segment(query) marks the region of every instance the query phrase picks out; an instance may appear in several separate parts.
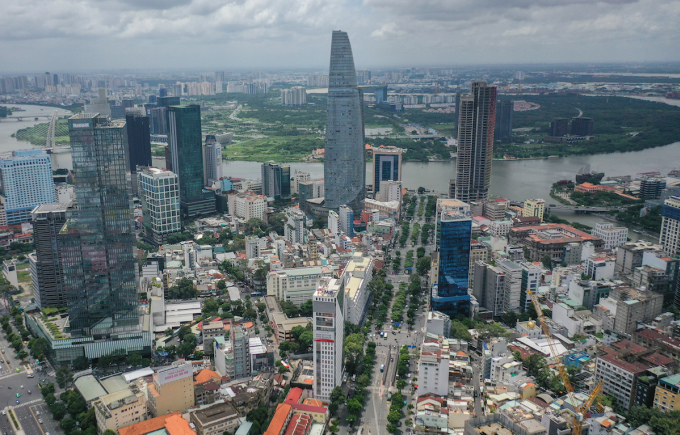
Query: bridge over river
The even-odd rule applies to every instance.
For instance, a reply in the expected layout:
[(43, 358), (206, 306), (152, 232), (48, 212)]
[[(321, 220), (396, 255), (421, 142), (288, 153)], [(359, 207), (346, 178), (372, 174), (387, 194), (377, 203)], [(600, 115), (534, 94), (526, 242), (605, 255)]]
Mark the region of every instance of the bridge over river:
[(624, 211), (632, 205), (612, 206), (588, 206), (572, 205), (554, 204), (546, 205), (546, 211), (552, 213), (556, 213), (563, 212), (568, 213), (583, 214), (598, 213), (617, 212)]

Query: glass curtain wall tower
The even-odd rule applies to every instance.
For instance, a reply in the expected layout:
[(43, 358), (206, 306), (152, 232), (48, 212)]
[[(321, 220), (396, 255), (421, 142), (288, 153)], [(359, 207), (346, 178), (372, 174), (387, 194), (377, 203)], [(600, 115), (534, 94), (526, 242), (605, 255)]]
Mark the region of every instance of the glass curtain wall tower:
[(185, 106), (168, 106), (168, 139), (171, 163), (171, 170), (179, 177), (180, 206), (183, 217), (191, 217), (215, 212), (215, 200), (213, 192), (204, 190), (204, 169), (200, 109), (199, 105), (189, 105)]
[(439, 311), (448, 315), (452, 318), (459, 314), (469, 317), (470, 309), (470, 296), (468, 292), (469, 282), (471, 223), (471, 218), (457, 211), (443, 210), (438, 215), (436, 231), (436, 242), (437, 250), (433, 256), (433, 270), (432, 277), (433, 283), (431, 305), (432, 311)]
[(325, 192), (325, 207), (331, 210), (337, 210), (341, 205), (345, 204), (352, 208), (356, 216), (360, 215), (365, 197), (365, 184), (366, 170), (364, 144), (363, 106), (361, 93), (357, 86), (357, 81), (351, 46), (347, 33), (340, 31), (333, 31), (331, 48), (327, 110), (326, 142), (324, 164)]
[(455, 198), (467, 203), (483, 201), (488, 198), (488, 191), (490, 186), (494, 139), (494, 132), (496, 112), (496, 87), (489, 86), (484, 82), (473, 82), (471, 93), (461, 95), (460, 106), (456, 108), (458, 112), (458, 144), (457, 167), (455, 186)]
[(115, 332), (139, 330), (140, 318), (137, 309), (137, 279), (134, 252), (136, 244), (132, 208), (132, 197), (127, 175), (127, 134), (125, 122), (119, 121), (109, 122), (106, 118), (93, 114), (77, 114), (68, 120), (74, 172), (76, 173), (74, 189), (78, 206), (68, 209), (66, 222), (58, 237), (70, 326), (70, 332), (73, 337), (84, 336), (105, 337)]

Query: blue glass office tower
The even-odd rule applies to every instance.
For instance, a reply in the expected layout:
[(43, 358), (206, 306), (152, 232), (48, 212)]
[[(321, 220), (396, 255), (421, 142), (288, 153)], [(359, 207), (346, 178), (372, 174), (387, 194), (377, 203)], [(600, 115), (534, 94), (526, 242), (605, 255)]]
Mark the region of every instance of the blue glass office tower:
[(438, 217), (436, 230), (437, 250), (434, 257), (433, 270), (433, 281), (431, 304), (431, 309), (444, 313), (453, 318), (459, 315), (467, 317), (470, 315), (470, 296), (468, 292), (469, 278), (470, 249), (471, 231), (471, 218), (458, 212), (443, 210)]
[(397, 148), (391, 147), (384, 148), (380, 147), (373, 150), (373, 176), (374, 178), (373, 183), (374, 196), (377, 196), (381, 189), (381, 182), (386, 181), (401, 181), (402, 155), (402, 150)]
[(215, 213), (216, 207), (214, 192), (204, 189), (204, 168), (200, 110), (200, 105), (188, 105), (186, 106), (171, 106), (167, 108), (168, 120), (168, 147), (170, 152), (171, 170), (178, 175), (180, 199), (180, 208), (183, 217), (192, 217), (204, 214)]
[(50, 157), (42, 150), (23, 150), (13, 151), (11, 157), (0, 159), (0, 187), (4, 202), (7, 224), (11, 225), (30, 221), (31, 212), (35, 207), (43, 204), (56, 202), (56, 196)]
[(115, 332), (139, 330), (140, 316), (137, 311), (137, 282), (134, 252), (136, 241), (134, 230), (131, 192), (127, 176), (127, 133), (124, 121), (109, 122), (106, 118), (91, 114), (78, 114), (68, 119), (75, 176), (74, 187), (77, 205), (67, 211), (66, 222), (58, 235), (59, 251), (64, 280), (64, 290), (68, 308), (71, 337), (89, 336), (104, 338)]
[(352, 208), (355, 215), (359, 216), (362, 210), (365, 197), (365, 166), (363, 108), (362, 97), (357, 85), (357, 81), (350, 42), (346, 32), (333, 31), (331, 49), (327, 111), (326, 141), (324, 162), (325, 192), (324, 207), (336, 211), (341, 205), (345, 204)]

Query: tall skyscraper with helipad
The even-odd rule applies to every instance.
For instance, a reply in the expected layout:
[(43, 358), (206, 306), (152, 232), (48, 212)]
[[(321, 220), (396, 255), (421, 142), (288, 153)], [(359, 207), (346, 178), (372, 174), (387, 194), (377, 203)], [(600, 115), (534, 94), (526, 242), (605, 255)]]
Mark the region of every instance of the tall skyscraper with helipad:
[(325, 207), (334, 210), (345, 204), (352, 208), (356, 216), (360, 215), (365, 197), (365, 185), (366, 169), (364, 143), (363, 105), (360, 91), (357, 86), (356, 74), (350, 42), (346, 32), (333, 31), (330, 60), (325, 155), (324, 162), (325, 192)]

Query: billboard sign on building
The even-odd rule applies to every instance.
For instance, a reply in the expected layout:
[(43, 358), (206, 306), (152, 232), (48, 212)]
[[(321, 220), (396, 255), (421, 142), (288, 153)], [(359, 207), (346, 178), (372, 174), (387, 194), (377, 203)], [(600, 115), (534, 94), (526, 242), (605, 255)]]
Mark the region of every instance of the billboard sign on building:
[(162, 370), (158, 372), (158, 383), (162, 385), (189, 377), (193, 375), (193, 372), (191, 364), (183, 364), (183, 365)]

